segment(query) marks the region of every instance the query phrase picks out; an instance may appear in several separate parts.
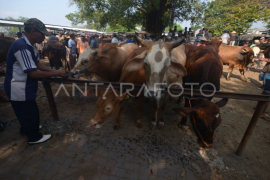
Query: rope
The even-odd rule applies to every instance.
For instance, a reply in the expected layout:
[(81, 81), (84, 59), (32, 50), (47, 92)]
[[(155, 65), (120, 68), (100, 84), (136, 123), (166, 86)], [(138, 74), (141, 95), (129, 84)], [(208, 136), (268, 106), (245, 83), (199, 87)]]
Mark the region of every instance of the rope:
[[(161, 91), (161, 96), (163, 97), (158, 101), (155, 97), (156, 101), (156, 102), (161, 103), (159, 102), (163, 102), (164, 98), (164, 93), (165, 92)], [(164, 85), (161, 86), (161, 90), (163, 90), (166, 88), (166, 81), (164, 81)]]

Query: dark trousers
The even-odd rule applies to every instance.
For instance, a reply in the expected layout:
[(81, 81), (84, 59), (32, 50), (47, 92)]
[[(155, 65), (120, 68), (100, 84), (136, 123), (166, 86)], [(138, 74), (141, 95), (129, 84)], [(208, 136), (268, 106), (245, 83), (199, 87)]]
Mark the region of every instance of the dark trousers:
[(39, 59), (44, 59), (44, 57), (42, 51), (43, 50), (38, 50)]
[(20, 131), (22, 132), (20, 133), (25, 133), (28, 139), (28, 142), (32, 142), (37, 141), (41, 139), (43, 135), (40, 133), (39, 132), (39, 110), (37, 104), (35, 100), (31, 101), (10, 101), (14, 111), (20, 123), (21, 127)]

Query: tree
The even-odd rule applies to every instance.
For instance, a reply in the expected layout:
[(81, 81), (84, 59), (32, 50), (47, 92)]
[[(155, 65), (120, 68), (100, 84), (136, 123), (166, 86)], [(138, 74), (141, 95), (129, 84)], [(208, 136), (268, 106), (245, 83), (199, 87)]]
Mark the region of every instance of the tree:
[(70, 0), (70, 4), (76, 4), (78, 10), (75, 14), (77, 15), (68, 14), (66, 17), (74, 23), (87, 21), (87, 24), (98, 24), (95, 29), (106, 28), (108, 24), (111, 28), (115, 26), (120, 25), (124, 27), (129, 31), (136, 28), (135, 27), (136, 24), (141, 24), (143, 29), (151, 33), (158, 33), (160, 36), (163, 30), (164, 31), (165, 27), (174, 25), (174, 21), (182, 22), (184, 20), (189, 20), (193, 21), (197, 19), (195, 18), (201, 16), (203, 11), (200, 10), (205, 7), (206, 3), (201, 0), (134, 0), (112, 0), (108, 1), (100, 0)]
[[(10, 36), (15, 36), (18, 31), (19, 33), (19, 29), (18, 27), (4, 26), (0, 26), (0, 31), (1, 31), (5, 33)], [(28, 20), (30, 18), (20, 16), (20, 17), (16, 19), (16, 18), (11, 17), (1, 18), (0, 19), (10, 20), (15, 21), (19, 21), (24, 22)]]
[(127, 28), (122, 26), (118, 24), (114, 25), (116, 26), (110, 27), (110, 26), (104, 31), (109, 32), (135, 32), (138, 30), (134, 29), (127, 29)]
[(217, 1), (213, 1), (208, 4), (208, 8), (205, 11), (204, 17), (202, 18), (201, 22), (204, 26), (209, 28), (213, 33), (217, 35), (221, 35), (226, 28), (230, 32), (235, 31), (239, 34), (245, 32), (252, 26), (253, 22), (259, 21), (263, 21), (269, 24), (270, 18), (269, 20), (270, 14), (270, 9), (269, 0), (236, 0), (238, 1), (230, 0), (221, 0)]
[(173, 31), (174, 30), (174, 26), (177, 26), (177, 30), (176, 28), (177, 31), (183, 30), (181, 31), (185, 30), (180, 26), (182, 25), (177, 24), (173, 24), (173, 26), (168, 26), (165, 31), (165, 32), (169, 31), (170, 27)]
[(198, 29), (202, 29), (202, 26), (196, 24), (191, 26), (192, 31), (194, 31), (194, 32), (198, 30)]

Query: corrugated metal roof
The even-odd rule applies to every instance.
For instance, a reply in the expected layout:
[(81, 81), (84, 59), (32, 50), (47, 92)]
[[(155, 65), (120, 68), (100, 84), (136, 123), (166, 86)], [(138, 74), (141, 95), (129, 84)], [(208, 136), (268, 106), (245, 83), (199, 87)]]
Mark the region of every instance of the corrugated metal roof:
[[(60, 26), (56, 25), (45, 24), (46, 28), (51, 29), (69, 30), (78, 31), (93, 32), (97, 32), (97, 31), (92, 29), (78, 28), (64, 26)], [(14, 21), (12, 21), (0, 19), (0, 26), (11, 26), (22, 27), (24, 26), (24, 22)]]

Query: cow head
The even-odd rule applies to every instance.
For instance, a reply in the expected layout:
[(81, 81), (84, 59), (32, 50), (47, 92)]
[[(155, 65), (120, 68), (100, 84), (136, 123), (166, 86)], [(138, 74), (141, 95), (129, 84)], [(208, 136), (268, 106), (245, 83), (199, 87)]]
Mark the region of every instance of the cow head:
[(220, 101), (216, 103), (214, 103), (208, 100), (202, 99), (191, 99), (190, 101), (191, 107), (178, 108), (172, 109), (175, 111), (179, 113), (184, 116), (187, 116), (188, 114), (192, 115), (190, 120), (191, 120), (196, 136), (197, 134), (199, 144), (204, 147), (212, 147), (214, 138), (214, 130), (220, 125), (221, 121), (221, 117), (220, 113), (219, 108), (225, 106), (228, 101), (229, 100), (224, 98)]
[(98, 60), (98, 51), (96, 49), (89, 47), (88, 47), (82, 52), (84, 53), (80, 54), (79, 58), (76, 64), (72, 70), (71, 72), (76, 73), (76, 71), (79, 71), (83, 69), (88, 67), (90, 65), (94, 63)]
[(254, 59), (254, 58), (257, 59), (259, 55), (260, 51), (260, 48), (258, 47), (252, 47), (251, 49), (253, 53), (253, 58), (252, 59)]
[(90, 122), (93, 128), (100, 128), (105, 121), (116, 117), (120, 111), (122, 106), (122, 102), (123, 102), (127, 94), (128, 93), (123, 93), (121, 96), (117, 94), (117, 97), (116, 95), (112, 90), (108, 90), (104, 97), (104, 95), (105, 91), (99, 90), (98, 91), (97, 110), (94, 116), (91, 120)]
[(158, 100), (162, 97), (159, 89), (160, 85), (157, 84), (162, 84), (165, 73), (168, 69), (175, 74), (182, 77), (186, 75), (186, 70), (182, 64), (171, 61), (170, 52), (176, 47), (182, 44), (184, 40), (182, 39), (178, 41), (170, 42), (164, 42), (160, 41), (156, 42), (147, 42), (137, 36), (138, 41), (145, 47), (143, 51), (138, 55), (134, 57), (124, 66), (123, 71), (129, 72), (136, 71), (145, 66), (146, 83), (147, 87), (144, 92), (145, 97), (152, 97)]

